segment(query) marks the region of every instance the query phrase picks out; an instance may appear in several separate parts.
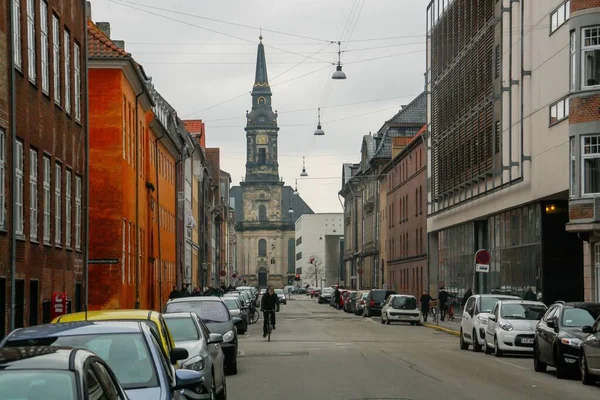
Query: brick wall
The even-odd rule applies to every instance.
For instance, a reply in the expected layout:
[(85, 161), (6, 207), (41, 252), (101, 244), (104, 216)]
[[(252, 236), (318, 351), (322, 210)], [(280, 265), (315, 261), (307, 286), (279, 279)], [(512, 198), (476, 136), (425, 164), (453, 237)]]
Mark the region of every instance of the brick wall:
[(571, 13), (586, 9), (600, 7), (600, 0), (571, 0)]
[[(16, 279), (24, 280), (23, 307), (24, 312), (23, 319), (25, 327), (29, 325), (29, 314), (32, 307), (37, 307), (37, 323), (42, 322), (42, 302), (50, 299), (52, 291), (66, 291), (75, 309), (75, 282), (81, 283), (83, 276), (83, 254), (74, 248), (75, 242), (75, 177), (84, 175), (84, 148), (85, 130), (82, 123), (75, 121), (74, 60), (74, 43), (80, 45), (81, 87), (81, 122), (85, 121), (85, 80), (83, 2), (72, 0), (49, 0), (48, 5), (49, 47), (49, 94), (42, 93), (42, 82), (39, 2), (35, 2), (36, 38), (36, 79), (31, 83), (28, 71), (29, 63), (27, 45), (26, 3), (21, 1), (21, 16), (20, 20), (22, 67), (16, 74), (17, 137), (23, 142), (23, 203), (24, 237), (17, 239), (17, 270)], [(43, 244), (43, 154), (51, 157), (51, 244)], [(32, 227), (30, 221), (30, 149), (37, 149), (38, 169), (38, 195), (37, 242), (31, 239)], [(51, 20), (53, 13), (59, 17), (60, 33), (60, 87), (55, 89), (53, 83), (52, 24)], [(64, 32), (66, 27), (70, 34), (70, 82), (71, 106), (69, 115), (64, 108), (65, 88)], [(65, 177), (67, 168), (72, 172), (71, 248), (67, 248), (66, 237), (65, 197), (66, 181)], [(55, 166), (57, 162), (61, 164), (61, 225), (62, 237), (59, 244), (55, 244), (56, 177)], [(10, 267), (10, 251), (2, 251), (10, 240), (9, 234), (0, 234), (0, 266)], [(0, 93), (10, 87), (5, 72), (10, 70), (7, 58), (0, 55)], [(29, 288), (32, 281), (37, 281), (39, 286), (37, 304), (30, 304)], [(54, 90), (60, 90), (60, 106), (54, 103)], [(10, 43), (9, 37), (3, 34), (2, 47)], [(11, 160), (11, 146), (7, 146), (7, 159)], [(84, 180), (82, 180), (82, 207), (84, 203)], [(6, 25), (4, 19), (0, 22), (3, 33)], [(0, 4), (7, 10), (7, 0), (3, 0)], [(7, 189), (8, 200), (12, 196)], [(7, 286), (7, 298), (11, 289)], [(11, 172), (10, 162), (6, 169)]]
[(569, 118), (570, 124), (598, 121), (600, 118), (600, 95), (590, 95), (592, 96), (571, 98), (570, 101), (570, 113)]
[(589, 204), (571, 204), (569, 207), (569, 217), (570, 221), (586, 219), (594, 219), (594, 203)]

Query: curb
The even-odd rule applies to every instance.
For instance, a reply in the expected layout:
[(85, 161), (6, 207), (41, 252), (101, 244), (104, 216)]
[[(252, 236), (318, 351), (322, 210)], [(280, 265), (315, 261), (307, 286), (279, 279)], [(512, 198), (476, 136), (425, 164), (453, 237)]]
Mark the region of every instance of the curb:
[(422, 325), (429, 328), (439, 331), (449, 334), (459, 337), (460, 337), (460, 331), (456, 331), (456, 330), (445, 328), (437, 325), (433, 325), (428, 323), (423, 323)]

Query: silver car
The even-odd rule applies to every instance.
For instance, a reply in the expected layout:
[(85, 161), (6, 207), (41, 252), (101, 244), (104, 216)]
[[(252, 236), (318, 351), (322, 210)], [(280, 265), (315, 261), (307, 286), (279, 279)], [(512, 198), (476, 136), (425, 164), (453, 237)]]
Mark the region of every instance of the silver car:
[(498, 357), (502, 356), (505, 352), (522, 353), (533, 353), (534, 345), (534, 338), (536, 327), (538, 323), (546, 312), (547, 308), (544, 303), (538, 301), (516, 300), (502, 300), (497, 302), (488, 317), (488, 322), (485, 328), (485, 337), (484, 350), (487, 355), (493, 353)]
[(206, 387), (211, 389), (208, 394), (194, 396), (194, 399), (227, 399), (227, 389), (224, 365), (224, 355), (220, 345), (223, 340), (223, 335), (215, 333), (210, 333), (203, 321), (194, 313), (189, 312), (162, 314), (177, 347), (183, 348), (188, 351), (188, 358), (180, 363), (182, 368), (197, 371), (203, 376)]

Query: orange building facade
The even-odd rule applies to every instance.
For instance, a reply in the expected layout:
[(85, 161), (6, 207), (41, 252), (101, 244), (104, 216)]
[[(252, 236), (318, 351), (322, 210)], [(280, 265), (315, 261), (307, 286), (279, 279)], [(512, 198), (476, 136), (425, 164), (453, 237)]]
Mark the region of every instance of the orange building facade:
[[(148, 89), (148, 80), (143, 70), (129, 54), (110, 40), (110, 26), (106, 23), (95, 24), (88, 19), (90, 139), (90, 231), (89, 254), (90, 261), (89, 276), (89, 309), (149, 308), (152, 303), (152, 284), (155, 274), (148, 261), (155, 252), (152, 248), (155, 226), (152, 222), (152, 181), (147, 178), (153, 173), (156, 159), (150, 149), (152, 132), (149, 128), (148, 116), (154, 105)], [(174, 168), (161, 161), (159, 179), (167, 180), (168, 174), (174, 174)], [(161, 189), (168, 194), (168, 185), (162, 185)], [(170, 226), (165, 211), (165, 227)], [(163, 241), (169, 241), (169, 235), (163, 235)]]

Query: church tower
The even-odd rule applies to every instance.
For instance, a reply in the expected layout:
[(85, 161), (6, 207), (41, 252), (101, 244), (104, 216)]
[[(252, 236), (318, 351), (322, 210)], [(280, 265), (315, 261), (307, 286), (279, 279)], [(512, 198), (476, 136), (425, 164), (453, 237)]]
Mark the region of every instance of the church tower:
[(278, 149), (277, 144), (278, 138), (277, 113), (272, 110), (272, 94), (268, 80), (265, 51), (261, 35), (257, 55), (255, 80), (252, 92), (252, 110), (246, 114), (247, 121), (246, 125), (247, 155), (245, 182), (279, 182), (278, 159), (277, 153)]

